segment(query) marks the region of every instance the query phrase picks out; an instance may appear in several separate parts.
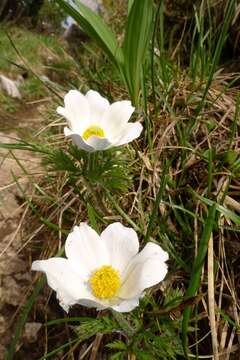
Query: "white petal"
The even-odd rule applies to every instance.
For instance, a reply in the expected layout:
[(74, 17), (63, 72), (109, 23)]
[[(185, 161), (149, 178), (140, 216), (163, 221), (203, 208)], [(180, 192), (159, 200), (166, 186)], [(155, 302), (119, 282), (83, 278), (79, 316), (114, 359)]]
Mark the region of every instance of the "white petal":
[(64, 129), (64, 133), (66, 137), (69, 136), (71, 136), (73, 143), (79, 148), (88, 152), (94, 152), (95, 150), (94, 148), (86, 143), (79, 134), (74, 133), (73, 131), (66, 127)]
[(122, 299), (118, 298), (106, 300), (103, 300), (94, 297), (86, 299), (81, 299), (78, 303), (84, 306), (91, 308), (97, 308), (97, 310), (102, 310), (111, 308), (119, 312), (128, 312), (132, 310), (139, 305), (139, 297), (131, 299)]
[(113, 268), (117, 269), (121, 272), (125, 269), (131, 258), (138, 253), (139, 249), (139, 243), (138, 238), (136, 232), (132, 228), (124, 227), (121, 223), (117, 222), (110, 225), (102, 232), (101, 237), (102, 241), (104, 242), (109, 254), (111, 264)]
[(67, 114), (66, 109), (64, 107), (58, 106), (56, 110), (58, 114), (64, 117), (68, 117), (66, 116)]
[(65, 245), (65, 251), (66, 255), (74, 269), (77, 272), (81, 275), (87, 280), (90, 276), (91, 272), (101, 267), (101, 266), (109, 264), (109, 258), (104, 244), (101, 240), (98, 234), (89, 226), (85, 223), (81, 223), (80, 226), (75, 226), (72, 232), (68, 236)]
[(70, 129), (77, 133), (82, 134), (85, 128), (89, 125), (90, 121), (89, 117), (90, 113), (89, 106), (88, 102), (85, 96), (76, 90), (70, 90), (64, 97), (65, 108), (59, 107), (57, 108), (57, 112), (66, 118), (68, 121)]
[(113, 309), (118, 312), (129, 312), (131, 311), (139, 305), (139, 297), (131, 299), (121, 301), (119, 304), (110, 307)]
[(108, 308), (108, 306), (106, 306), (99, 302), (98, 301), (97, 299), (93, 297), (93, 299), (80, 299), (80, 301), (78, 303), (83, 306), (90, 308), (97, 308), (97, 310), (103, 310)]
[(86, 297), (87, 295), (86, 290), (82, 283), (80, 278), (77, 273), (74, 272), (67, 259), (61, 258), (55, 258), (44, 260), (34, 261), (31, 269), (34, 271), (40, 271), (46, 273), (48, 285), (57, 292), (57, 297), (59, 300), (61, 306), (67, 311), (70, 306), (78, 302), (81, 297)]
[(146, 289), (161, 282), (165, 277), (167, 273), (167, 266), (165, 263), (161, 262), (159, 258), (153, 258), (141, 263), (137, 264), (133, 270), (129, 273), (124, 282), (121, 289), (120, 288), (119, 296), (123, 298), (128, 299), (139, 296)]
[(90, 136), (86, 142), (90, 147), (94, 149), (94, 151), (98, 151), (108, 149), (112, 145), (109, 140), (105, 138), (101, 138), (96, 136)]
[(132, 266), (133, 264), (141, 261), (145, 261), (143, 260), (146, 259), (156, 256), (160, 258), (162, 262), (166, 262), (169, 258), (169, 257), (168, 253), (161, 248), (161, 246), (153, 242), (148, 242), (138, 255), (137, 253), (136, 258), (132, 259)]
[(95, 125), (101, 124), (100, 123), (103, 116), (103, 115), (110, 106), (108, 100), (101, 96), (97, 91), (89, 90), (86, 95), (86, 99), (88, 100), (90, 112), (90, 121)]
[(130, 142), (139, 137), (143, 129), (143, 128), (140, 122), (137, 122), (133, 123), (127, 123), (120, 137), (114, 141), (114, 146), (118, 146), (129, 143)]
[(138, 296), (144, 289), (154, 285), (158, 283), (163, 280), (167, 273), (167, 266), (164, 262), (168, 260), (168, 254), (158, 245), (154, 243), (149, 242), (140, 253), (135, 256), (130, 262), (125, 272), (124, 277), (123, 284), (120, 290), (119, 296), (123, 298), (130, 298)]
[(71, 136), (75, 133), (70, 129), (68, 127), (64, 127), (64, 134), (66, 137)]
[(104, 129), (107, 129), (112, 138), (118, 136), (121, 131), (125, 126), (130, 118), (135, 109), (132, 105), (130, 101), (125, 100), (123, 101), (119, 101), (112, 103), (105, 113), (102, 122)]
[(148, 242), (145, 246), (142, 250), (140, 250), (142, 251), (132, 258), (128, 265), (128, 266), (125, 271), (125, 276), (132, 271), (137, 264), (142, 263), (146, 261), (155, 257), (159, 259), (159, 261), (164, 262), (166, 262), (169, 258), (168, 253), (161, 248), (158, 244), (152, 242)]
[(64, 100), (65, 108), (70, 108), (73, 113), (75, 113), (75, 118), (79, 117), (79, 116), (84, 118), (89, 117), (89, 107), (88, 102), (85, 96), (80, 92), (76, 90), (71, 90), (65, 95)]

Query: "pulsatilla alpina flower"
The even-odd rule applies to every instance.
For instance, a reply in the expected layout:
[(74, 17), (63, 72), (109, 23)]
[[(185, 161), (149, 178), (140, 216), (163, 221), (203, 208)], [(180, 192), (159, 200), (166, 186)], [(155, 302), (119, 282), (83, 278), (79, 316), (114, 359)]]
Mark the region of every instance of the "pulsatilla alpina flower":
[(157, 244), (150, 242), (139, 253), (139, 243), (137, 235), (135, 231), (116, 222), (110, 225), (102, 232), (100, 236), (90, 227), (85, 223), (81, 223), (80, 226), (75, 226), (72, 232), (68, 235), (65, 246), (66, 258), (57, 257), (46, 260), (34, 261), (32, 265), (32, 270), (39, 271), (46, 273), (48, 283), (51, 288), (56, 291), (60, 304), (67, 312), (69, 307), (77, 303), (89, 307), (95, 307), (100, 310), (107, 308), (111, 308), (119, 312), (127, 312), (132, 310), (139, 304), (139, 300), (144, 294), (144, 290), (158, 283), (163, 280), (167, 272), (167, 266), (165, 262), (168, 260), (168, 254)]
[(70, 136), (75, 144), (80, 148), (89, 152), (101, 150), (105, 150), (112, 147), (126, 144), (139, 137), (142, 130), (142, 126), (139, 122), (129, 123), (128, 122), (135, 108), (131, 106), (131, 102), (126, 100), (122, 101), (118, 101), (111, 104), (97, 92), (92, 90), (88, 91), (85, 96), (80, 92), (76, 90), (70, 90), (66, 95), (64, 99), (65, 107), (58, 107), (56, 111), (67, 119), (68, 127), (64, 128), (65, 136)]

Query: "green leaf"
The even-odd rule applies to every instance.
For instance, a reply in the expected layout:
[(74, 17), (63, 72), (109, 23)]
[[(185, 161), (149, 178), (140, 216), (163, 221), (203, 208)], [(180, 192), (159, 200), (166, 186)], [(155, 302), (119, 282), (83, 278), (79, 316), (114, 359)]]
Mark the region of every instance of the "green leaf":
[[(200, 284), (201, 278), (202, 269), (207, 251), (208, 247), (208, 242), (212, 232), (215, 221), (216, 207), (215, 203), (210, 207), (209, 211), (202, 234), (200, 241), (197, 257), (196, 257), (193, 265), (192, 274), (188, 288), (186, 292), (185, 297), (187, 298), (195, 296)], [(186, 358), (188, 358), (188, 336), (187, 338), (188, 330), (188, 326), (191, 314), (191, 306), (187, 306), (184, 310), (183, 314), (182, 327), (182, 339), (183, 347)]]
[(216, 210), (222, 214), (227, 218), (233, 221), (236, 225), (240, 225), (240, 216), (228, 209), (222, 205), (218, 204), (215, 202), (198, 194), (198, 193), (193, 190), (190, 190), (193, 195), (207, 205), (211, 206), (215, 204), (216, 206)]
[(119, 340), (116, 340), (112, 342), (107, 344), (106, 347), (111, 348), (109, 349), (123, 350), (123, 351), (127, 350), (127, 347), (125, 343)]
[(214, 77), (215, 72), (217, 68), (223, 48), (229, 34), (228, 30), (230, 26), (232, 19), (234, 15), (235, 4), (235, 0), (230, 0), (226, 2), (226, 7), (225, 7), (223, 23), (222, 22), (221, 30), (216, 46), (212, 60), (212, 63), (205, 88), (199, 104), (198, 105), (195, 110), (195, 116), (197, 117), (200, 113), (207, 95), (209, 89), (211, 84)]
[(55, 355), (64, 349), (69, 347), (74, 344), (75, 344), (79, 341), (78, 337), (71, 340), (70, 340), (65, 343), (59, 347), (48, 353), (43, 356), (39, 359), (37, 360), (46, 360), (48, 358), (53, 357), (53, 355)]
[(114, 34), (99, 16), (94, 12), (86, 6), (82, 4), (79, 0), (76, 0), (76, 7), (71, 6), (66, 0), (57, 0), (57, 2), (63, 10), (77, 22), (81, 27), (100, 47), (109, 57), (117, 67), (120, 67), (123, 62), (123, 56), (122, 51), (119, 47), (118, 43)]
[(140, 85), (140, 79), (142, 68), (145, 58), (150, 38), (153, 20), (153, 0), (135, 0), (132, 5), (130, 13), (128, 17), (127, 25), (123, 48), (124, 56), (124, 65), (125, 75), (131, 97), (135, 106), (138, 102), (139, 91)]
[(91, 227), (98, 233), (100, 233), (99, 228), (97, 224), (95, 213), (95, 211), (93, 207), (92, 207), (90, 203), (87, 203), (87, 207), (88, 217)]
[(130, 13), (134, 0), (128, 0), (128, 15)]
[(154, 357), (148, 352), (141, 350), (135, 350), (134, 353), (137, 357), (137, 359), (142, 360), (154, 360)]

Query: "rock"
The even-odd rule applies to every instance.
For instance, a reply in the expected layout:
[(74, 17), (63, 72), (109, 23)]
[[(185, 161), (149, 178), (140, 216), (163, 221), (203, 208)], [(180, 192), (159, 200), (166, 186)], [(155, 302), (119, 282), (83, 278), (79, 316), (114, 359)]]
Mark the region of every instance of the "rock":
[(27, 322), (25, 325), (23, 336), (23, 339), (29, 343), (33, 343), (37, 341), (38, 335), (38, 333), (42, 326), (42, 324), (38, 322)]
[[(86, 6), (90, 8), (93, 11), (99, 14), (102, 8), (102, 1), (100, 0), (81, 0), (81, 3)], [(63, 28), (68, 29), (72, 24), (76, 24), (75, 20), (72, 17), (68, 16), (67, 17), (62, 23)], [(78, 9), (76, 5), (74, 0), (68, 0), (68, 2), (71, 6), (76, 8), (77, 9)]]
[(70, 26), (70, 27), (66, 29), (63, 35), (64, 40), (65, 40), (71, 45), (77, 46), (75, 45), (77, 44), (81, 44), (81, 42), (88, 42), (90, 39), (88, 35), (83, 31), (81, 30), (79, 26), (74, 23)]
[[(63, 38), (71, 45), (77, 46), (76, 45), (77, 41), (84, 42), (86, 42), (90, 40), (89, 36), (85, 33), (80, 28), (72, 17), (68, 16), (62, 23), (62, 27), (66, 29), (63, 35)], [(99, 14), (102, 8), (102, 1), (98, 0), (81, 0), (82, 4), (86, 5), (88, 7), (93, 11)], [(72, 6), (77, 8), (75, 4), (74, 0), (68, 0), (68, 3)]]
[[(9, 190), (2, 190), (0, 194), (0, 220), (15, 218), (17, 214), (19, 206), (17, 201), (16, 198), (15, 193)], [(2, 180), (2, 176), (0, 176), (0, 183), (1, 185), (5, 185), (3, 181)], [(4, 175), (3, 171), (1, 174)]]
[(17, 306), (22, 302), (25, 291), (24, 287), (21, 284), (17, 283), (15, 279), (11, 276), (4, 276), (3, 279), (2, 283), (4, 291), (3, 292), (1, 300), (3, 303), (14, 306)]
[(21, 95), (18, 89), (19, 82), (17, 81), (12, 80), (3, 75), (0, 75), (0, 85), (3, 90), (7, 93), (7, 95), (12, 97), (15, 98), (21, 99)]
[(8, 275), (15, 274), (26, 271), (27, 269), (27, 267), (26, 262), (25, 262), (19, 258), (19, 254), (18, 256), (14, 251), (10, 250), (8, 252), (7, 250), (3, 258), (0, 263), (0, 275)]

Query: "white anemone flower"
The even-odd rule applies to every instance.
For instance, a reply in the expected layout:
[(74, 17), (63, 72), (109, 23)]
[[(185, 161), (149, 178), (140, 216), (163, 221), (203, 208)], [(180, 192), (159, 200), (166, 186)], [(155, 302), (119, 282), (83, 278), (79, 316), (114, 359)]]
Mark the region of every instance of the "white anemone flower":
[(91, 90), (84, 95), (80, 92), (76, 90), (71, 90), (64, 96), (64, 101), (65, 107), (58, 107), (57, 112), (66, 118), (68, 125), (69, 126), (64, 128), (65, 136), (70, 136), (77, 147), (90, 152), (105, 150), (112, 147), (126, 144), (139, 137), (142, 130), (142, 126), (140, 122), (128, 123), (128, 121), (135, 110), (130, 101), (125, 100), (115, 102), (110, 105), (109, 101), (105, 98), (101, 96), (98, 92)]
[(89, 307), (95, 307), (99, 310), (111, 308), (119, 312), (129, 312), (139, 305), (139, 298), (143, 297), (145, 289), (157, 284), (164, 279), (167, 273), (167, 266), (168, 254), (158, 245), (152, 242), (148, 242), (141, 252), (139, 252), (139, 242), (136, 232), (131, 228), (125, 227), (121, 223), (115, 222), (110, 225), (99, 235), (89, 226), (85, 223), (81, 223), (80, 226), (75, 226), (72, 231), (68, 236), (65, 245), (65, 253), (67, 258), (56, 257), (45, 260), (38, 260), (33, 262), (31, 270), (44, 272), (47, 277), (48, 285), (57, 292), (57, 297), (63, 309), (68, 312), (69, 307), (75, 304), (79, 304)]

